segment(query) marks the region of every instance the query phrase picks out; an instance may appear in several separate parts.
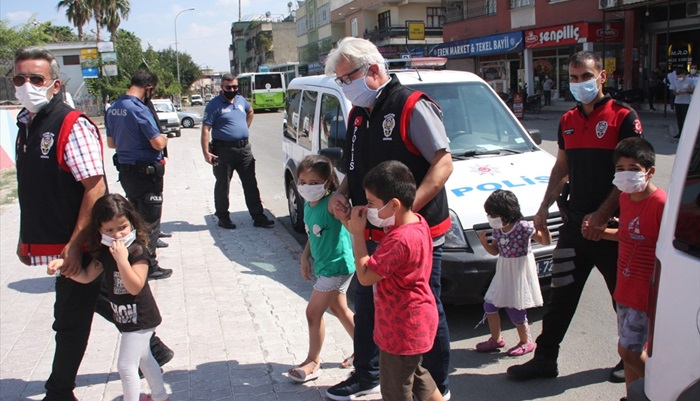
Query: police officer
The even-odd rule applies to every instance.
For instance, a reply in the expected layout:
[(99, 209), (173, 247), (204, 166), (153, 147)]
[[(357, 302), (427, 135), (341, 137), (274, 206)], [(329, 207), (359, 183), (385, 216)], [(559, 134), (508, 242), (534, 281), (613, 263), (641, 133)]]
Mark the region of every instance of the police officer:
[(163, 178), (165, 170), (163, 151), (167, 144), (167, 136), (160, 133), (158, 124), (147, 104), (155, 92), (158, 80), (156, 75), (148, 71), (140, 71), (132, 77), (129, 89), (125, 95), (121, 95), (111, 106), (105, 119), (108, 132), (108, 147), (116, 149), (115, 164), (119, 172), (119, 179), (128, 199), (131, 201), (150, 227), (149, 249), (151, 253), (148, 279), (163, 279), (172, 276), (172, 269), (165, 269), (160, 267), (156, 258), (156, 247), (160, 230), (159, 224), (162, 212)]

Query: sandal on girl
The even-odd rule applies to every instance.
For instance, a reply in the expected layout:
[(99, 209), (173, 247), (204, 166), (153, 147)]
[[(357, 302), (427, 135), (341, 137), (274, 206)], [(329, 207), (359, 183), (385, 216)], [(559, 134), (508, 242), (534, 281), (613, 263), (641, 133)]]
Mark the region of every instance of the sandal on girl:
[(314, 365), (313, 371), (307, 374), (302, 368), (302, 366), (298, 366), (293, 368), (288, 371), (288, 377), (295, 382), (300, 383), (304, 383), (313, 380), (317, 379), (321, 374), (320, 363), (310, 362), (308, 363)]
[(346, 357), (340, 365), (341, 368), (346, 369), (353, 368), (354, 358), (354, 352), (352, 355), (347, 358)]

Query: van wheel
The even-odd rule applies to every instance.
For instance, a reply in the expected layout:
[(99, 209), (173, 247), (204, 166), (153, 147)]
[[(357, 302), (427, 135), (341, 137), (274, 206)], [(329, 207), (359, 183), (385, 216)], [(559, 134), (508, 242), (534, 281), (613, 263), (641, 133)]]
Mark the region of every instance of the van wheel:
[(292, 226), (294, 230), (300, 233), (304, 233), (303, 212), (303, 201), (302, 197), (298, 194), (295, 183), (291, 179), (287, 185), (287, 190), (288, 206), (289, 214)]
[(178, 128), (176, 132), (175, 131), (175, 135), (176, 137), (180, 137), (181, 135), (181, 130)]

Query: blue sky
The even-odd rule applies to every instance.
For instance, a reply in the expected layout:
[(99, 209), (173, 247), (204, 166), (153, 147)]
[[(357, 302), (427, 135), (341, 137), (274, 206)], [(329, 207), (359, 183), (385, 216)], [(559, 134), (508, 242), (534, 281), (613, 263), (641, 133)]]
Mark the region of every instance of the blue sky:
[[(131, 0), (131, 12), (127, 21), (122, 22), (121, 28), (132, 32), (140, 38), (144, 47), (150, 44), (157, 50), (170, 47), (175, 48), (175, 17), (181, 11), (192, 7), (196, 10), (182, 13), (177, 20), (177, 32), (178, 50), (187, 53), (193, 57), (194, 62), (203, 67), (209, 67), (217, 71), (229, 71), (228, 48), (231, 42), (230, 28), (232, 22), (238, 20), (238, 9), (240, 1), (242, 17), (258, 14), (263, 15), (269, 10), (273, 16), (288, 16), (287, 0), (211, 0), (206, 1), (138, 0)], [(35, 18), (39, 22), (51, 21), (53, 25), (73, 26), (65, 18), (65, 9), (55, 10), (59, 0), (0, 0), (0, 19), (8, 22), (10, 26), (21, 25)], [(83, 31), (88, 32), (95, 29), (95, 25), (92, 21)], [(109, 39), (109, 32), (103, 32), (103, 38)], [(294, 9), (298, 8), (295, 0)]]

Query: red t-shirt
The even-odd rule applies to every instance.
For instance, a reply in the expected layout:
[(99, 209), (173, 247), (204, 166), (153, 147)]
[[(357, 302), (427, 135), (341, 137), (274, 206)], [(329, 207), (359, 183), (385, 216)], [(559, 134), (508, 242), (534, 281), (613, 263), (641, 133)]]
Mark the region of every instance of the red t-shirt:
[(620, 208), (619, 227), (618, 232), (619, 242), (617, 280), (614, 296), (615, 301), (640, 311), (647, 312), (648, 293), (650, 280), (653, 273), (655, 258), (655, 250), (660, 228), (663, 210), (666, 200), (666, 192), (659, 188), (645, 199), (637, 202), (632, 201), (629, 194), (623, 193), (619, 197)]
[(422, 355), (431, 349), (436, 335), (438, 320), (436, 302), (429, 283), (432, 267), (432, 241), (429, 228), (425, 220), (421, 216), (419, 222), (401, 225), (391, 229), (382, 240), (366, 264), (368, 268), (383, 278), (374, 287), (375, 314), (374, 341), (381, 350), (394, 355)]

